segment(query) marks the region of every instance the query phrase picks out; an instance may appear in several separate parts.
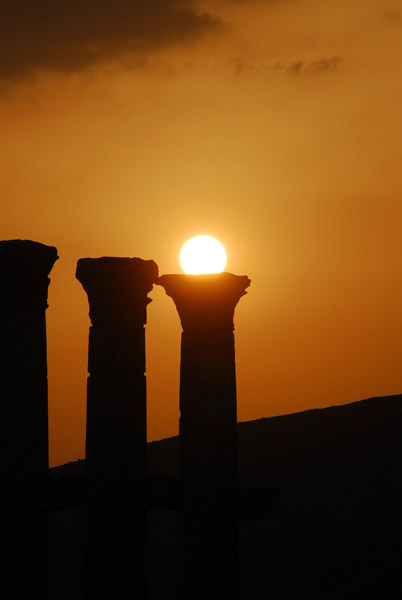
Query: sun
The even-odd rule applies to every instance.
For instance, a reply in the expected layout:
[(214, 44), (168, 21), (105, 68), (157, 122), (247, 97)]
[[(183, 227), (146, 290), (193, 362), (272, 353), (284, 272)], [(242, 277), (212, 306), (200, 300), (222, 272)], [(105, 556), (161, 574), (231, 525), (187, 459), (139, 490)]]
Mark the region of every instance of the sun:
[(180, 253), (180, 263), (183, 270), (186, 274), (195, 274), (218, 273), (222, 272), (225, 267), (227, 259), (225, 250), (223, 246), (219, 241), (212, 237), (207, 235), (201, 235), (192, 238), (185, 243)]

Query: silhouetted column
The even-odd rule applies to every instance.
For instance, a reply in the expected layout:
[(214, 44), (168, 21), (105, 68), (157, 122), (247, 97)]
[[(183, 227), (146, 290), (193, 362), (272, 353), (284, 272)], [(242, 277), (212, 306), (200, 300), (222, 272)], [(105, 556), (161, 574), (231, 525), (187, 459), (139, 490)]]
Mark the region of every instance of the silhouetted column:
[(45, 475), (48, 469), (48, 408), (47, 385), (46, 320), (47, 297), (50, 280), (48, 276), (58, 256), (56, 248), (47, 246), (36, 242), (23, 240), (0, 241), (0, 386), (2, 413), (1, 426), (1, 443), (2, 447), (1, 472), (3, 476), (13, 475)]
[(87, 549), (86, 594), (87, 598), (145, 598), (146, 578), (145, 557), (146, 519), (144, 492), (147, 469), (146, 432), (145, 328), (147, 304), (151, 301), (147, 296), (158, 276), (158, 268), (154, 262), (133, 258), (104, 257), (96, 259), (82, 259), (78, 260), (76, 276), (88, 294), (91, 323), (89, 341), (87, 409), (86, 470), (89, 480), (89, 498), (86, 511)]
[(180, 529), (181, 564), (180, 582), (181, 598), (235, 598), (237, 593), (237, 523), (228, 516), (224, 502), (237, 483), (237, 428), (235, 359), (233, 325), (235, 306), (251, 282), (248, 278), (227, 273), (206, 275), (163, 275), (157, 281), (174, 300), (180, 317), (183, 330), (181, 348), (179, 449), (179, 473), (181, 488)]
[(2, 542), (7, 546), (2, 565), (5, 569), (4, 577), (0, 577), (0, 597), (5, 589), (4, 597), (11, 598), (26, 595), (31, 598), (46, 597), (46, 511), (41, 511), (38, 502), (44, 493), (48, 471), (48, 399), (47, 376), (46, 327), (45, 315), (50, 271), (58, 257), (56, 248), (25, 240), (0, 241), (0, 401), (1, 405), (0, 438), (1, 454), (0, 463), (2, 523), (7, 531), (2, 532)]

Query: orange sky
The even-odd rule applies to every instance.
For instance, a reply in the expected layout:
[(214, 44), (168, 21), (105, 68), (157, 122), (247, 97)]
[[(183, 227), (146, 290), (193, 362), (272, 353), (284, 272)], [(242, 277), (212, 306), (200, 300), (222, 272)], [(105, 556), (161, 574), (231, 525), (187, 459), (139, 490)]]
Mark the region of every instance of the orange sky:
[[(402, 143), (401, 82), (401, 16), (399, 0), (294, 0), (134, 1), (105, 2), (61, 2), (16, 0), (0, 5), (0, 195), (1, 208), (0, 239), (30, 239), (58, 247), (60, 259), (52, 271), (49, 291), (48, 336), (50, 442), (51, 465), (84, 456), (85, 396), (89, 318), (86, 294), (74, 277), (76, 260), (81, 257), (136, 256), (157, 261), (161, 274), (180, 272), (178, 257), (181, 245), (191, 236), (204, 233), (217, 237), (228, 250), (228, 271), (249, 276), (252, 281), (247, 296), (240, 300), (235, 316), (239, 421), (401, 392), (402, 288), (402, 202), (400, 168)], [(149, 440), (178, 433), (179, 320), (173, 303), (160, 288), (154, 289), (148, 313), (147, 353)]]

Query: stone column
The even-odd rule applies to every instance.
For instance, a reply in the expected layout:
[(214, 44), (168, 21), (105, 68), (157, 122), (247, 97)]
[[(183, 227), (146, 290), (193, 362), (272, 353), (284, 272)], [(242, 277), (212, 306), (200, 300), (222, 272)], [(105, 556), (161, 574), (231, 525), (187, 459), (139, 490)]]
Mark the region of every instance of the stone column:
[[(0, 439), (1, 451), (0, 466), (2, 516), (5, 517), (2, 538), (7, 547), (2, 566), (5, 570), (0, 582), (0, 594), (10, 598), (19, 593), (30, 594), (32, 598), (40, 597), (46, 586), (46, 512), (37, 510), (39, 497), (44, 495), (49, 466), (48, 455), (48, 398), (47, 375), (46, 326), (45, 315), (49, 281), (48, 275), (58, 257), (56, 248), (26, 240), (0, 241), (0, 380), (1, 428)], [(11, 595), (7, 595), (7, 580), (12, 588)]]
[(163, 275), (157, 281), (173, 299), (177, 308), (183, 329), (181, 348), (179, 450), (179, 474), (181, 489), (180, 529), (181, 567), (180, 580), (181, 598), (237, 598), (237, 523), (228, 516), (225, 504), (237, 484), (237, 425), (235, 359), (233, 326), (234, 308), (250, 283), (248, 277), (225, 273), (207, 275)]
[(48, 410), (47, 377), (46, 322), (45, 316), (50, 272), (58, 257), (56, 248), (47, 246), (36, 242), (23, 240), (0, 241), (0, 381), (2, 420), (1, 431), (2, 454), (1, 461), (1, 476), (19, 476), (46, 475), (48, 468)]
[(78, 260), (76, 276), (88, 294), (91, 324), (89, 338), (87, 405), (86, 467), (89, 485), (86, 513), (87, 547), (86, 598), (144, 598), (146, 586), (146, 538), (145, 483), (147, 471), (145, 345), (146, 308), (150, 300), (147, 296), (158, 276), (158, 268), (154, 262), (133, 258), (104, 257), (96, 259), (87, 258)]

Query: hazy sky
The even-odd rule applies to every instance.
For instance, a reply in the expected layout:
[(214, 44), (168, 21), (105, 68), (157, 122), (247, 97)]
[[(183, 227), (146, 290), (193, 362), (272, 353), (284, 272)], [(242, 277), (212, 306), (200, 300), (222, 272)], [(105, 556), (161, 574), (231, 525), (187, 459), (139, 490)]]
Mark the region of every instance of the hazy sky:
[[(178, 251), (189, 237), (203, 233), (216, 236), (225, 246), (229, 256), (227, 271), (250, 276), (252, 284), (235, 312), (239, 421), (402, 392), (401, 350), (402, 330), (402, 201), (400, 169), (402, 149), (401, 3), (397, 0), (216, 0), (208, 2), (165, 0), (86, 0), (4, 0), (0, 4), (0, 239), (30, 239), (58, 247), (60, 258), (52, 271), (49, 291), (48, 340), (51, 463), (56, 464), (84, 456), (85, 396), (89, 318), (86, 294), (74, 277), (77, 258), (109, 255), (153, 258), (162, 273), (179, 272)], [(178, 432), (179, 320), (173, 303), (159, 287), (148, 310), (147, 343), (149, 440), (172, 435)]]

